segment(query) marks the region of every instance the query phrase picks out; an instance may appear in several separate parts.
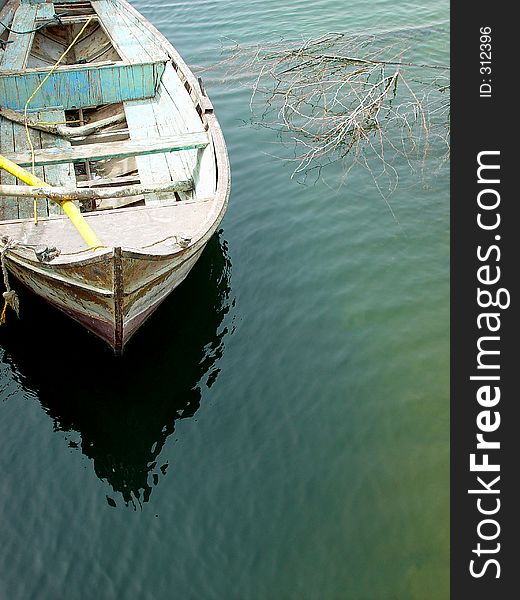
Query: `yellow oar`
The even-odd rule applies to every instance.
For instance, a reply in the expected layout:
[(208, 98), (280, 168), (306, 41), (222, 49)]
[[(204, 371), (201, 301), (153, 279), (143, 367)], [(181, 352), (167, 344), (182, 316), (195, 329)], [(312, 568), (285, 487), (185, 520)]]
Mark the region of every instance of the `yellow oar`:
[[(65, 200), (58, 203), (69, 218), (87, 244), (92, 248), (103, 246), (94, 232), (83, 217), (78, 209), (71, 200)], [(39, 187), (51, 187), (49, 184), (29, 172), (15, 163), (0, 154), (0, 167), (7, 171), (28, 185)]]

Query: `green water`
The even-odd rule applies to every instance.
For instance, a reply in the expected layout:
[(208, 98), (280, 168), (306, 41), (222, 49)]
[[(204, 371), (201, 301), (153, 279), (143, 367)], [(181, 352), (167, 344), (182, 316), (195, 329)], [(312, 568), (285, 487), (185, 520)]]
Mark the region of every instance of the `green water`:
[[(232, 83), (223, 85), (216, 70), (203, 73), (224, 130), (232, 164), (233, 184), (230, 206), (220, 234), (213, 239), (190, 277), (132, 341), (123, 360), (116, 362), (95, 339), (27, 294), (22, 294), (22, 321), (10, 320), (0, 333), (0, 600), (144, 600), (446, 600), (449, 596), (449, 470), (448, 173), (445, 168), (426, 180), (400, 165), (400, 186), (390, 199), (397, 223), (364, 169), (353, 169), (343, 187), (330, 186), (342, 176), (340, 165), (329, 171), (329, 183), (303, 186), (290, 178), (290, 168), (272, 158), (273, 132), (242, 126), (248, 115), (249, 92)], [(133, 4), (164, 32), (191, 65), (203, 68), (217, 61), (221, 37), (228, 36), (243, 43), (335, 31), (367, 32), (446, 23), (448, 1), (336, 1), (210, 0), (182, 2), (138, 0)], [(435, 28), (420, 41), (420, 59), (447, 62), (448, 35)], [(436, 156), (425, 171), (436, 169)]]

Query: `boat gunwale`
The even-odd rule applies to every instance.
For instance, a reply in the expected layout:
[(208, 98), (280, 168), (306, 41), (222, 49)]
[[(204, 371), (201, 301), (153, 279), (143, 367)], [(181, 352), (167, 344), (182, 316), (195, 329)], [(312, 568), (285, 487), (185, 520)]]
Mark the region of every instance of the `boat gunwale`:
[[(205, 245), (220, 223), (221, 210), (218, 217), (212, 221), (212, 225), (196, 237), (192, 238), (192, 242), (185, 248), (170, 252), (151, 252), (143, 248), (138, 248), (127, 245), (122, 245), (123, 257), (145, 260), (158, 261), (171, 258), (177, 258), (188, 251), (197, 249), (201, 242)], [(86, 248), (69, 254), (64, 252), (61, 256), (67, 256), (67, 260), (60, 260), (60, 256), (46, 264), (52, 267), (53, 265), (60, 266), (72, 265), (77, 266), (88, 265), (111, 253), (115, 246), (103, 246), (96, 249)], [(124, 212), (156, 212), (169, 208), (174, 208), (188, 204), (193, 205), (204, 203), (216, 203), (214, 198), (193, 200), (180, 202), (172, 201), (155, 206), (126, 207), (90, 213), (86, 213), (88, 220), (95, 217), (104, 217), (108, 214), (115, 214), (120, 215)], [(21, 248), (14, 248), (8, 251), (7, 259), (18, 254), (23, 260), (38, 266), (42, 264), (33, 256), (33, 252), (21, 244)], [(50, 217), (42, 218), (40, 222), (49, 221), (65, 220), (69, 218), (65, 215), (57, 215)], [(28, 218), (0, 222), (6, 224), (28, 223)]]

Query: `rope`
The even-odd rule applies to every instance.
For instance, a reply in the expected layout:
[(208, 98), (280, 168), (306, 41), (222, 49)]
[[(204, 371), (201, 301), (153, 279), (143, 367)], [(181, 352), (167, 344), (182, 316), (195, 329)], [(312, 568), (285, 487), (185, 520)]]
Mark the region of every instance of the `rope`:
[(5, 324), (7, 308), (9, 305), (19, 318), (19, 299), (15, 290), (11, 289), (9, 282), (8, 272), (5, 258), (8, 251), (14, 248), (25, 248), (33, 251), (39, 262), (48, 263), (61, 254), (60, 250), (55, 247), (51, 247), (40, 245), (27, 244), (18, 241), (6, 235), (0, 238), (1, 249), (0, 252), (0, 257), (3, 280), (6, 291), (2, 293), (4, 300), (4, 304), (0, 314), (0, 326)]
[(19, 318), (19, 300), (16, 291), (11, 289), (9, 282), (8, 273), (5, 260), (5, 255), (8, 250), (13, 248), (18, 245), (16, 241), (6, 236), (1, 239), (3, 245), (0, 253), (1, 263), (1, 267), (3, 276), (3, 280), (6, 291), (2, 293), (4, 300), (4, 304), (0, 316), (0, 326), (5, 324), (7, 307), (10, 306)]
[(61, 255), (66, 256), (73, 256), (86, 253), (86, 252), (95, 251), (101, 249), (108, 249), (109, 247), (110, 246), (101, 245), (98, 245), (82, 249), (77, 251), (65, 252), (60, 252)]
[[(67, 48), (58, 59), (49, 72), (36, 88), (25, 104), (24, 111), (24, 115), (26, 136), (30, 147), (31, 154), (32, 174), (35, 175), (35, 153), (34, 148), (29, 131), (27, 112), (29, 104), (48, 79), (58, 67), (71, 49), (82, 35), (94, 17), (90, 17), (85, 23), (79, 32)], [(35, 197), (33, 202), (34, 220), (36, 225), (38, 222), (37, 201)]]
[(57, 122), (38, 121), (34, 124), (43, 125), (66, 125), (70, 124), (81, 123), (81, 120), (77, 119), (76, 120), (72, 120)]

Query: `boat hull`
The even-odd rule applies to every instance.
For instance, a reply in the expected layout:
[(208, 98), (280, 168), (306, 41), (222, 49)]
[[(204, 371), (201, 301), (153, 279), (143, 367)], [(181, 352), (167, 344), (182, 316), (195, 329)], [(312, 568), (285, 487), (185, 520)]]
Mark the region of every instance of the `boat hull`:
[(8, 262), (9, 271), (27, 288), (66, 314), (107, 343), (118, 354), (122, 353), (125, 344), (171, 292), (185, 279), (197, 261), (205, 247), (203, 243), (182, 253), (159, 260), (144, 256), (136, 258), (134, 254), (117, 248), (99, 260), (74, 271), (66, 264), (60, 268), (34, 264), (24, 259), (9, 257)]

